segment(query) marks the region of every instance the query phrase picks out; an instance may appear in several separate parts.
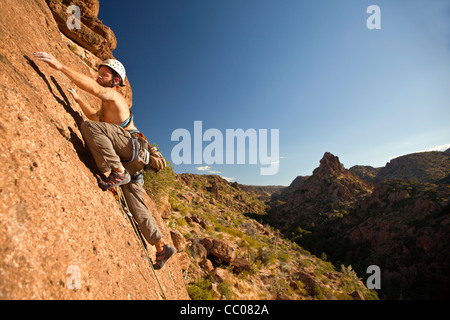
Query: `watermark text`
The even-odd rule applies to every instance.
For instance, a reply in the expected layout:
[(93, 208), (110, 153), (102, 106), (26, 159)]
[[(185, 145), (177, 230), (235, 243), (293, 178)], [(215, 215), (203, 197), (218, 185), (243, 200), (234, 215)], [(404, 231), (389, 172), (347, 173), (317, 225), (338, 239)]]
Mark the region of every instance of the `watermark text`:
[(81, 29), (81, 11), (78, 5), (70, 5), (67, 9), (67, 13), (70, 14), (69, 18), (67, 19), (66, 24), (69, 30), (77, 30)]
[[(279, 129), (270, 129), (270, 154), (269, 156), (268, 129), (248, 129), (245, 131), (242, 129), (225, 129), (225, 142), (222, 131), (212, 128), (203, 132), (203, 125), (202, 121), (194, 121), (193, 138), (189, 130), (180, 128), (173, 131), (171, 137), (171, 141), (180, 142), (172, 148), (171, 159), (175, 165), (184, 164), (192, 164), (192, 145), (193, 147), (193, 164), (225, 164), (229, 165), (236, 164), (248, 164), (257, 165), (259, 157), (259, 164), (266, 166), (260, 168), (260, 175), (274, 175), (278, 173), (279, 167)], [(210, 142), (204, 148), (203, 142)]]

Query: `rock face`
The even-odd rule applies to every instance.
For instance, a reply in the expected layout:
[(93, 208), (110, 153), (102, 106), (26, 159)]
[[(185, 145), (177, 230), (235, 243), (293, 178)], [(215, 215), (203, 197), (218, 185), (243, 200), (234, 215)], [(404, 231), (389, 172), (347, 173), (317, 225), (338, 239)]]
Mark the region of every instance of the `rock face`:
[[(113, 57), (112, 52), (117, 46), (117, 41), (115, 36), (111, 29), (103, 24), (96, 18), (99, 10), (99, 2), (95, 0), (81, 1), (72, 1), (46, 0), (47, 3), (59, 28), (64, 34), (66, 36), (81, 46), (85, 48), (103, 60), (108, 59)], [(68, 9), (69, 5), (77, 5), (82, 13), (80, 24), (80, 28), (69, 28), (68, 23), (69, 17), (72, 15)]]
[[(65, 34), (60, 32), (61, 24), (58, 17), (68, 1), (20, 0), (0, 0), (2, 15), (0, 22), (0, 100), (2, 108), (0, 115), (0, 150), (2, 183), (0, 189), (0, 299), (161, 299), (162, 294), (130, 224), (124, 217), (112, 194), (98, 189), (96, 177), (97, 170), (89, 152), (85, 147), (79, 128), (84, 117), (78, 105), (69, 98), (66, 92), (73, 84), (63, 75), (44, 64), (32, 60), (34, 51), (45, 51), (54, 54), (59, 60), (83, 73), (95, 75), (95, 69), (72, 50)], [(98, 1), (73, 1), (81, 6), (83, 23), (87, 29), (103, 30), (106, 41), (81, 43), (76, 49), (89, 51), (89, 57), (99, 60), (109, 55), (115, 46), (111, 31), (97, 21), (89, 26), (87, 19), (97, 17)], [(167, 299), (189, 299), (177, 259), (171, 259), (163, 269), (156, 272)], [(172, 243), (169, 231), (152, 199), (147, 197), (146, 201), (167, 242)], [(86, 94), (78, 92), (89, 105), (98, 105), (98, 100)], [(72, 277), (78, 277), (77, 288), (71, 289)], [(149, 254), (154, 259), (156, 250), (149, 245)], [(132, 94), (128, 82), (127, 91)]]

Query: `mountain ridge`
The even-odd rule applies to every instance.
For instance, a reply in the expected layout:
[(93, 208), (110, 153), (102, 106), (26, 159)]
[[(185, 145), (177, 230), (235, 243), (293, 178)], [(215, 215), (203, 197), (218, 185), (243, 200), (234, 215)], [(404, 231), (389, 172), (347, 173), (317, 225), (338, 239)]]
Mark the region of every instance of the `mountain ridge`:
[(389, 161), (385, 167), (375, 168), (368, 166), (353, 166), (348, 170), (360, 175), (361, 178), (366, 179), (370, 182), (375, 183), (379, 182), (385, 179), (402, 179), (407, 180), (412, 179), (416, 179), (420, 182), (431, 182), (429, 183), (438, 182), (447, 178), (450, 173), (450, 161), (448, 150), (443, 152), (437, 151), (417, 152), (397, 157)]

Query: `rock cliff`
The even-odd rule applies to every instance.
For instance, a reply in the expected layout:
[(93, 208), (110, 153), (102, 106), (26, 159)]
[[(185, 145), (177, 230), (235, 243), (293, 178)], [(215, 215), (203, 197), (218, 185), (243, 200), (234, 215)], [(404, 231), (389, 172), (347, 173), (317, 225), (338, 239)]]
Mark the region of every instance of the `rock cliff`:
[[(96, 18), (99, 8), (99, 1), (87, 0), (69, 2), (80, 6), (82, 17), (80, 30), (70, 31), (66, 25), (68, 1), (38, 0), (0, 0), (2, 15), (0, 22), (0, 98), (2, 109), (0, 116), (0, 150), (2, 183), (0, 189), (0, 299), (162, 299), (162, 293), (132, 229), (111, 193), (97, 188), (97, 170), (78, 128), (84, 118), (80, 108), (67, 94), (67, 89), (74, 86), (67, 78), (46, 65), (33, 60), (33, 51), (45, 51), (54, 54), (59, 60), (81, 72), (95, 76), (97, 66), (102, 59), (112, 57), (112, 51), (117, 44), (113, 32)], [(172, 258), (165, 267), (156, 273), (168, 299), (189, 299), (178, 260)], [(172, 243), (170, 231), (153, 200), (148, 197), (146, 201), (168, 242)], [(81, 92), (83, 99), (93, 106), (99, 105), (99, 100)], [(132, 92), (128, 81), (123, 93), (131, 104)], [(79, 289), (69, 289), (76, 269)], [(154, 259), (155, 250), (149, 245), (150, 256)]]

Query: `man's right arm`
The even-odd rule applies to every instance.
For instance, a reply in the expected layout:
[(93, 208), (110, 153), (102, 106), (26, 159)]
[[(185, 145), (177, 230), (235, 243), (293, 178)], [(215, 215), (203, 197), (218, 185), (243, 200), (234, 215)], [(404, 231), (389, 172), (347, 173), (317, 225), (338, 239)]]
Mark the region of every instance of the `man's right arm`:
[(63, 73), (70, 79), (74, 82), (76, 86), (85, 91), (103, 100), (109, 101), (110, 100), (114, 100), (114, 90), (110, 88), (105, 88), (99, 85), (95, 80), (64, 65), (60, 62), (52, 55), (45, 52), (35, 52), (34, 56), (40, 60), (46, 62), (50, 66), (55, 69)]
[(114, 100), (114, 91), (110, 88), (105, 88), (99, 85), (96, 81), (91, 78), (68, 67), (63, 65), (60, 71), (66, 75), (70, 79), (74, 82), (76, 86), (85, 91), (103, 100), (107, 101)]

